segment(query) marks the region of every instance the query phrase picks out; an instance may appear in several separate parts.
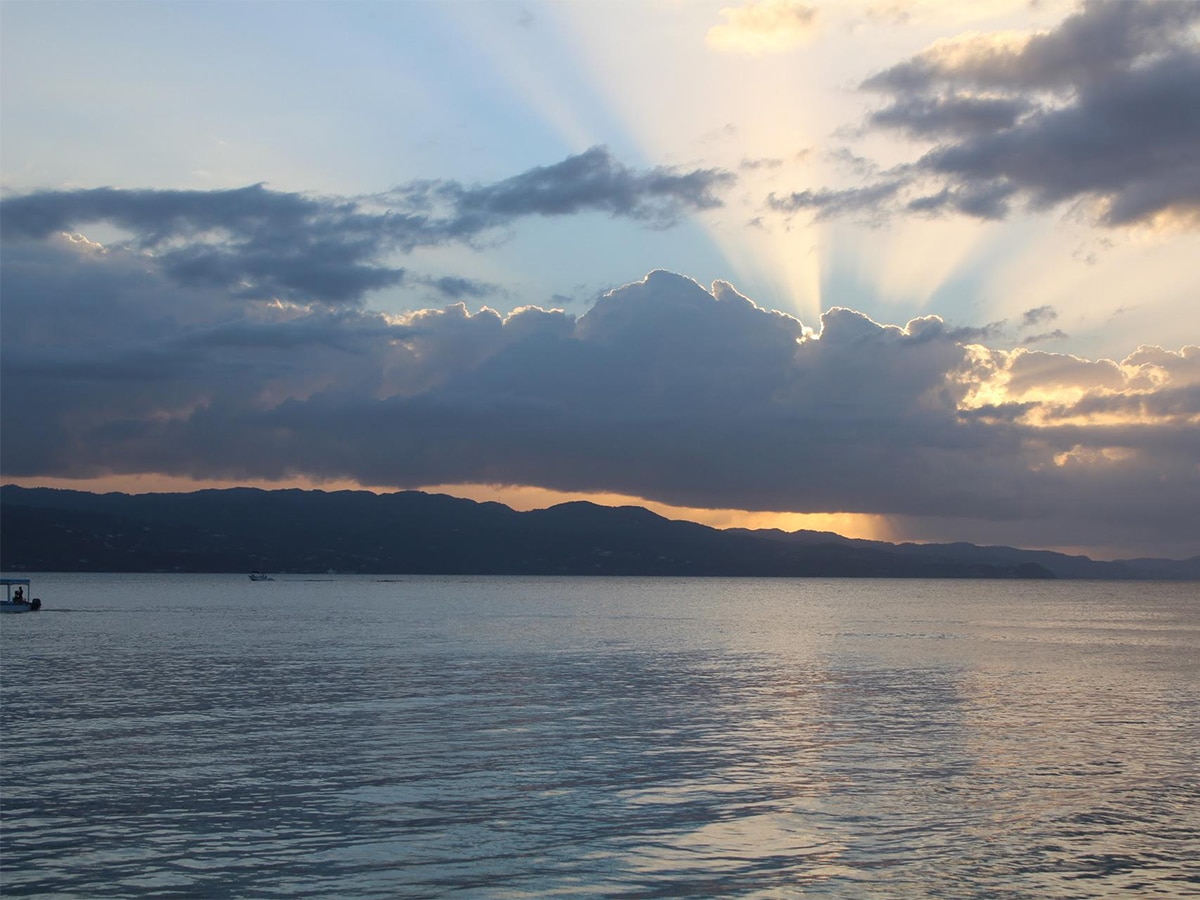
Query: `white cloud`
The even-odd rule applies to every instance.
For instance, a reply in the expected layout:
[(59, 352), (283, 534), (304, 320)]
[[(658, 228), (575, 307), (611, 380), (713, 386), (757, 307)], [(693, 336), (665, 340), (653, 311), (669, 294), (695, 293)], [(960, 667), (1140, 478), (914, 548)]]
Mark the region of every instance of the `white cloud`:
[(719, 12), (726, 21), (709, 29), (706, 40), (709, 46), (721, 51), (747, 53), (755, 55), (784, 52), (804, 44), (811, 36), (817, 25), (818, 11), (816, 7), (794, 0), (746, 0), (741, 6), (724, 8)]

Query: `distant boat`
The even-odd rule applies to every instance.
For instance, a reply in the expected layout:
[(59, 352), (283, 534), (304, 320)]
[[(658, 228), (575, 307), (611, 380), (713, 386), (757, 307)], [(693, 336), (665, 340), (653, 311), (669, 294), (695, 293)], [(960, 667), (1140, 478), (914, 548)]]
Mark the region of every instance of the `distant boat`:
[(259, 572), (249, 573), (249, 577), (251, 581), (274, 581), (275, 579), (270, 575)]
[(5, 598), (0, 601), (0, 613), (14, 613), (36, 611), (41, 608), (41, 599), (30, 597), (30, 578), (1, 578), (0, 585), (4, 588)]

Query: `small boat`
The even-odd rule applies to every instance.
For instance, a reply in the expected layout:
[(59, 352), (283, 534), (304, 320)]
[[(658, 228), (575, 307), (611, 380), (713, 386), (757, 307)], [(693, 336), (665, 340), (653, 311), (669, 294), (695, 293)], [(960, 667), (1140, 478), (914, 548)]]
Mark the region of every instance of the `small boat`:
[(42, 604), (40, 599), (30, 597), (30, 578), (0, 578), (0, 585), (4, 588), (5, 598), (0, 601), (0, 613), (14, 613), (36, 611), (40, 609)]
[(259, 572), (249, 573), (250, 580), (258, 582), (263, 581), (274, 581), (273, 576)]

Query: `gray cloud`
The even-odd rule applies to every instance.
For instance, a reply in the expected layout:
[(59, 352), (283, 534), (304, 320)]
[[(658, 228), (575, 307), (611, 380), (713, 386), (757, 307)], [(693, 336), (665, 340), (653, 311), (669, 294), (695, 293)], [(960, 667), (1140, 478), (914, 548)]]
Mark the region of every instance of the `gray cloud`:
[[(1077, 545), (1082, 539), (1181, 553), (1198, 548), (1195, 415), (1200, 415), (1200, 350), (1143, 349), (1120, 365), (1052, 354), (972, 348), (936, 317), (917, 318), (902, 328), (877, 323), (850, 309), (829, 310), (816, 340), (792, 317), (763, 310), (723, 282), (710, 289), (663, 271), (601, 297), (583, 316), (526, 307), (506, 317), (456, 304), (391, 320), (357, 308), (249, 305), (206, 283), (179, 284), (132, 249), (101, 251), (58, 238), (0, 245), (5, 312), (0, 397), (4, 475), (77, 477), (142, 471), (246, 481), (304, 475), (399, 487), (458, 482), (529, 484), (565, 490), (616, 491), (681, 505), (777, 510), (856, 511), (960, 522), (986, 520), (1020, 544), (1026, 520), (1056, 521), (1054, 542)], [(980, 406), (972, 397), (985, 384), (1001, 391), (1002, 401)]]
[(499, 289), (496, 285), (474, 279), (457, 276), (442, 276), (434, 278), (420, 278), (420, 282), (434, 289), (439, 295), (454, 300), (459, 300), (464, 298), (475, 299), (481, 298), (495, 294)]
[(997, 339), (1002, 339), (1009, 331), (1007, 320), (999, 320), (980, 326), (957, 326), (945, 329), (946, 337), (961, 343), (975, 343)]
[(1103, 201), (1102, 221), (1110, 225), (1128, 224), (1171, 211), (1191, 220), (1200, 212), (1200, 61), (1200, 54), (1177, 54), (1129, 71), (1100, 84), (1079, 86), (1075, 103), (1062, 109), (1045, 110), (1013, 128), (969, 137), (936, 148), (923, 157), (921, 167), (962, 184), (997, 183), (1018, 189), (1037, 207), (1046, 207), (1085, 195)]
[[(38, 192), (0, 200), (0, 233), (5, 241), (41, 240), (103, 221), (132, 234), (129, 246), (145, 252), (145, 258), (181, 287), (222, 290), (243, 298), (348, 304), (360, 303), (369, 292), (404, 283), (411, 275), (390, 260), (418, 247), (470, 240), (527, 216), (562, 216), (594, 211), (633, 219), (653, 227), (669, 227), (686, 213), (720, 205), (719, 191), (734, 182), (734, 175), (715, 169), (684, 171), (663, 167), (639, 172), (622, 165), (600, 146), (551, 166), (540, 167), (491, 185), (466, 186), (450, 181), (414, 183), (372, 198), (329, 198), (274, 191), (262, 185), (219, 191), (133, 190), (111, 188)], [(465, 279), (416, 277), (416, 283), (431, 285), (448, 296), (480, 296), (488, 287)]]
[[(1090, 0), (1053, 30), (1016, 41), (1009, 35), (970, 35), (932, 47), (867, 79), (860, 87), (885, 98), (885, 105), (868, 116), (867, 128), (894, 130), (931, 145), (914, 163), (886, 174), (882, 180), (858, 190), (894, 196), (896, 208), (927, 214), (957, 213), (984, 219), (1004, 218), (1018, 201), (1037, 210), (1082, 200), (1092, 204), (1097, 222), (1112, 227), (1165, 219), (1175, 227), (1200, 228), (1200, 46), (1195, 38), (1200, 6), (1191, 0)], [(838, 192), (808, 191), (814, 206), (827, 216), (846, 213)]]
[(1068, 339), (1069, 335), (1061, 329), (1054, 329), (1053, 331), (1047, 332), (1042, 332), (1026, 336), (1021, 339), (1022, 345), (1030, 345), (1048, 341)]
[(1135, 4), (1118, 0), (1087, 0), (1076, 13), (1066, 18), (1054, 31), (1032, 35), (1026, 43), (994, 42), (985, 34), (954, 45), (936, 45), (914, 58), (883, 71), (864, 82), (864, 88), (899, 95), (913, 95), (940, 88), (993, 90), (1072, 89), (1110, 77), (1123, 77), (1133, 64), (1166, 51), (1191, 49), (1194, 40), (1187, 32), (1200, 15), (1192, 0), (1144, 0)]
[(757, 158), (747, 158), (742, 160), (738, 167), (745, 170), (776, 169), (784, 165), (784, 160), (780, 158), (768, 157), (761, 157)]
[(829, 218), (853, 214), (867, 213), (874, 214), (880, 210), (881, 205), (892, 199), (902, 189), (903, 181), (893, 180), (858, 188), (838, 189), (808, 190), (777, 196), (774, 192), (768, 196), (767, 206), (773, 210), (790, 214), (803, 210), (814, 210), (819, 218)]
[(1026, 327), (1039, 324), (1057, 319), (1057, 311), (1050, 305), (1044, 305), (1030, 309), (1023, 313), (1021, 323), (1023, 327)]
[(597, 212), (633, 219), (659, 228), (673, 224), (686, 212), (713, 208), (722, 205), (718, 192), (736, 181), (734, 174), (718, 169), (700, 169), (684, 172), (666, 166), (638, 172), (621, 164), (603, 147), (595, 147), (551, 166), (538, 167), (494, 184), (468, 186), (452, 180), (430, 181), (396, 190), (389, 195), (421, 208), (445, 210), (444, 229), (454, 237), (468, 237), (530, 215), (555, 216)]
[(383, 261), (388, 250), (409, 248), (424, 241), (436, 240), (437, 226), (420, 215), (370, 213), (354, 201), (312, 197), (276, 191), (257, 185), (234, 190), (202, 191), (96, 189), (37, 193), (0, 200), (0, 221), (5, 242), (26, 239), (43, 240), (56, 233), (77, 231), (97, 222), (111, 223), (133, 236), (127, 246), (144, 252), (144, 259), (182, 287), (220, 289), (242, 297), (277, 298), (298, 302), (319, 301), (337, 304), (357, 302), (369, 291), (403, 282), (406, 272)]
[[(178, 235), (192, 235), (218, 229), (252, 236), (266, 227), (284, 226), (330, 215), (321, 201), (296, 194), (273, 192), (260, 184), (238, 189), (221, 191), (125, 190), (109, 188), (56, 192), (41, 192), (3, 200), (0, 232), (7, 240), (21, 237), (44, 238), (61, 231), (71, 231), (91, 222), (110, 221), (139, 234), (139, 246), (152, 248)], [(355, 210), (352, 204), (344, 204), (334, 210), (344, 214)]]
[(871, 124), (880, 127), (901, 129), (918, 138), (931, 138), (993, 132), (1013, 126), (1022, 115), (1030, 110), (1031, 102), (1019, 97), (982, 97), (958, 95), (945, 96), (903, 95), (893, 105), (873, 113), (869, 120)]
[[(908, 202), (907, 209), (914, 212), (935, 214), (950, 211), (988, 220), (1001, 220), (1009, 213), (1010, 201), (1017, 192), (1017, 187), (1000, 179), (959, 185), (952, 188), (944, 188), (936, 194), (918, 197)], [(899, 184), (894, 184), (892, 193), (898, 193)]]
[(0, 200), (0, 232), (5, 240), (43, 239), (55, 233), (74, 231), (98, 222), (111, 223), (133, 235), (131, 246), (153, 254), (146, 257), (181, 285), (233, 290), (243, 296), (275, 296), (289, 300), (321, 300), (333, 303), (358, 301), (365, 292), (402, 282), (404, 271), (381, 263), (382, 254), (394, 244), (410, 243), (430, 226), (422, 217), (402, 215), (386, 218), (365, 214), (355, 202), (307, 197), (257, 186), (221, 191), (121, 190), (112, 188), (36, 193)]
[[(1022, 316), (1019, 328), (1023, 331), (1055, 321), (1059, 315), (1052, 305), (1043, 305), (1038, 307), (1027, 310)], [(1045, 331), (1024, 334), (1021, 338), (1020, 343), (1025, 346), (1046, 342), (1066, 339), (1070, 336), (1061, 329), (1057, 328), (1050, 331)]]

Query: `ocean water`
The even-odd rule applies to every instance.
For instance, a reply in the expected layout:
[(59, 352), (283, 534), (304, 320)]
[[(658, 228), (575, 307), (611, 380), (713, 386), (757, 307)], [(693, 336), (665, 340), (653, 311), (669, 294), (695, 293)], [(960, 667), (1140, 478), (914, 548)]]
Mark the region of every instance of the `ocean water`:
[(628, 897), (1064, 898), (1200, 896), (1200, 592), (1194, 584), (921, 581), (291, 577), (255, 584), (243, 576), (45, 576), (33, 581), (44, 611), (0, 619), (0, 892), (5, 897)]

